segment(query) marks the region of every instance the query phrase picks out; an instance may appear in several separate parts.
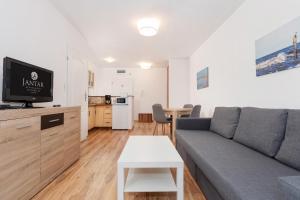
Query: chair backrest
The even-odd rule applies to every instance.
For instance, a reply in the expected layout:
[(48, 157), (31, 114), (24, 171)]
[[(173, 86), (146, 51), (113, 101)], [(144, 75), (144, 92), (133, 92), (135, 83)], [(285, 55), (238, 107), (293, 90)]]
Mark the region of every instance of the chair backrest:
[(185, 108), (193, 108), (193, 104), (186, 104), (182, 107)]
[(166, 116), (164, 112), (161, 104), (155, 104), (152, 106), (153, 112), (153, 117), (155, 121), (159, 123), (163, 123), (167, 122), (167, 120)]
[(190, 117), (195, 118), (200, 118), (201, 105), (195, 105), (193, 108), (192, 112), (191, 113)]

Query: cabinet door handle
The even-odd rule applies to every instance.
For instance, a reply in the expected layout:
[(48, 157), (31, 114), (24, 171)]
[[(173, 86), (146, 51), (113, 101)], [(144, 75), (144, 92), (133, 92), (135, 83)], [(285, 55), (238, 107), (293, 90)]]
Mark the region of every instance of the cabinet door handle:
[(50, 123), (54, 123), (55, 122), (60, 121), (60, 119), (52, 119), (54, 120), (49, 120)]
[(76, 118), (76, 116), (71, 116), (70, 119), (72, 119)]
[(23, 129), (31, 127), (33, 125), (28, 124), (30, 125), (26, 124), (28, 125), (20, 125), (15, 128), (19, 129)]

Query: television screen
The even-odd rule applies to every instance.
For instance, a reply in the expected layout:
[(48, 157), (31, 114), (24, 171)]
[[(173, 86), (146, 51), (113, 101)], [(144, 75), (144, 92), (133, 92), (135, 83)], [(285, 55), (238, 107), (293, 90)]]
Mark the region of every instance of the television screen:
[(20, 61), (10, 58), (4, 58), (3, 75), (3, 101), (11, 101), (34, 102), (48, 102), (53, 100), (53, 71), (52, 71), (39, 67)]

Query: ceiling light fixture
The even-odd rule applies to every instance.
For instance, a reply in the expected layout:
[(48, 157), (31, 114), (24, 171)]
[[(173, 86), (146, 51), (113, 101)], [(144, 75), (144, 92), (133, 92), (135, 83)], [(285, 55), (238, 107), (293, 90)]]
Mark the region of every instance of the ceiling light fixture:
[(149, 37), (156, 35), (159, 29), (160, 23), (160, 21), (158, 19), (154, 18), (142, 18), (137, 22), (137, 26), (140, 34), (144, 36)]
[(152, 63), (146, 62), (140, 62), (139, 64), (142, 69), (150, 69), (152, 67)]
[(112, 57), (111, 57), (104, 58), (105, 61), (109, 63), (111, 63), (115, 62), (115, 59)]

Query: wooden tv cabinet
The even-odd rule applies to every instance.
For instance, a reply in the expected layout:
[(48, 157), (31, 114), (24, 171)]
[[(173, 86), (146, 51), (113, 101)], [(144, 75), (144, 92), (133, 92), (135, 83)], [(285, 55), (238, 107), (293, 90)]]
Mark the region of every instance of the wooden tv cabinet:
[(27, 109), (5, 110), (0, 110), (0, 199), (11, 200), (19, 199), (24, 200), (30, 199), (44, 187), (52, 181), (66, 169), (79, 159), (80, 155), (80, 107), (60, 107), (56, 108), (41, 108)]

